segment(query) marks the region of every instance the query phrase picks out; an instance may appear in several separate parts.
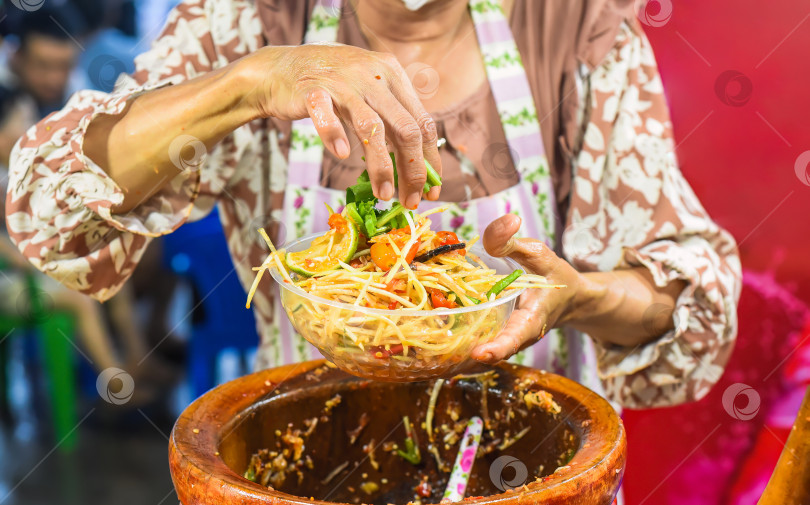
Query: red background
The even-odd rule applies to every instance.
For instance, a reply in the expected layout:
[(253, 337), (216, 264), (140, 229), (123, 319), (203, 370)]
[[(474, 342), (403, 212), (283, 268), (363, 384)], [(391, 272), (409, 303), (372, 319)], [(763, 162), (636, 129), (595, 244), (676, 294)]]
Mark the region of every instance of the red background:
[[(769, 2), (718, 0), (651, 0), (646, 11), (659, 19), (671, 6), (671, 16), (662, 26), (644, 26), (656, 53), (671, 110), (680, 167), (712, 217), (734, 235), (739, 245), (744, 268), (748, 273), (739, 311), (740, 327), (738, 343), (725, 375), (707, 398), (694, 405), (625, 413), (629, 454), (624, 486), (628, 505), (696, 504), (710, 505), (730, 503), (731, 483), (744, 484), (750, 472), (741, 468), (744, 460), (759, 459), (766, 480), (779, 451), (778, 440), (765, 433), (764, 440), (774, 446), (768, 462), (753, 447), (769, 406), (784, 392), (778, 380), (768, 380), (770, 370), (784, 371), (784, 360), (795, 350), (796, 334), (805, 314), (789, 296), (778, 295), (770, 275), (785, 289), (810, 305), (810, 273), (804, 264), (810, 255), (810, 167), (802, 165), (797, 176), (796, 161), (805, 152), (810, 163), (810, 92), (810, 3), (806, 0), (780, 0)], [(753, 385), (762, 396), (762, 413), (752, 422), (734, 421), (725, 413), (721, 400), (724, 388), (735, 381)], [(720, 76), (731, 69), (742, 75), (716, 89)], [(724, 104), (723, 97), (740, 98), (737, 105)], [(756, 503), (755, 495), (738, 503)]]
[[(798, 155), (810, 150), (810, 5), (807, 0), (779, 0), (768, 2), (749, 0), (675, 0), (668, 23), (658, 27), (644, 26), (657, 57), (671, 109), (680, 166), (710, 214), (734, 235), (739, 243), (745, 269), (774, 270), (778, 280), (806, 301), (810, 301), (810, 275), (805, 263), (810, 253), (810, 186), (801, 183), (794, 169)], [(715, 81), (725, 70), (738, 70), (751, 81), (752, 91), (748, 102), (738, 107), (725, 105), (715, 93)], [(727, 90), (733, 95), (739, 91), (732, 82)]]

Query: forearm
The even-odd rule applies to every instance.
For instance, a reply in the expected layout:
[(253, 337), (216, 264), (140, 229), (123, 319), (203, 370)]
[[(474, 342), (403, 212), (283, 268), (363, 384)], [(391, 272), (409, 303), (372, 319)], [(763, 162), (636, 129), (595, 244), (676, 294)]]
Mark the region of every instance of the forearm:
[[(124, 202), (113, 210), (118, 213), (127, 212), (152, 195), (184, 169), (196, 169), (195, 148), (196, 141), (202, 142), (207, 152), (226, 135), (255, 117), (255, 109), (244, 97), (251, 87), (238, 61), (232, 64), (183, 83), (158, 89), (142, 94), (131, 101), (123, 113), (116, 116), (102, 115), (94, 119), (88, 128), (84, 144), (84, 153), (102, 168), (124, 191)], [(187, 134), (188, 139), (178, 138)]]
[(683, 281), (674, 281), (661, 288), (656, 286), (647, 268), (638, 267), (631, 269), (588, 273), (582, 274), (583, 285), (572, 304), (572, 309), (560, 322), (584, 332), (596, 339), (606, 343), (629, 347), (641, 345), (653, 340), (673, 328), (673, 313), (678, 297), (686, 285)]

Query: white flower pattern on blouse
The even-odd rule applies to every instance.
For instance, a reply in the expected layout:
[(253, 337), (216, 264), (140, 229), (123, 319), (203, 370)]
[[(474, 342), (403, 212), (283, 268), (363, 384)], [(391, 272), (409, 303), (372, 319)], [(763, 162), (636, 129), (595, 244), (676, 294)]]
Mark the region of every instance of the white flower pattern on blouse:
[[(254, 4), (248, 0), (186, 0), (173, 10), (161, 35), (150, 50), (137, 58), (134, 76), (122, 76), (112, 94), (81, 90), (63, 108), (29, 129), (13, 151), (7, 200), (7, 222), (10, 236), (34, 265), (66, 285), (103, 301), (113, 295), (131, 274), (152, 237), (170, 233), (187, 220), (199, 219), (217, 204), (240, 281), (248, 286), (254, 277), (250, 267), (261, 263), (266, 251), (254, 235), (255, 228), (279, 220), (281, 206), (276, 196), (286, 175), (286, 162), (279, 147), (278, 133), (264, 121), (254, 121), (235, 130), (210, 152), (201, 170), (181, 172), (158, 193), (127, 214), (113, 215), (109, 210), (123, 199), (122, 191), (82, 150), (87, 125), (98, 115), (120, 113), (130, 98), (149, 90), (178, 83), (224, 65), (260, 48), (264, 42)], [(604, 271), (633, 266), (648, 267), (658, 286), (679, 278), (688, 283), (676, 306), (676, 329), (648, 344), (634, 348), (597, 345), (598, 371), (608, 398), (628, 407), (660, 406), (699, 399), (718, 378), (733, 346), (741, 272), (734, 240), (709, 218), (677, 168), (668, 113), (652, 51), (638, 26), (624, 25), (605, 61), (583, 78), (583, 123), (580, 148), (574, 153), (571, 201), (562, 242), (565, 257), (581, 271)], [(261, 338), (270, 352), (279, 353), (267, 281), (263, 283), (254, 301)], [(450, 224), (464, 235), (468, 232), (462, 211)]]

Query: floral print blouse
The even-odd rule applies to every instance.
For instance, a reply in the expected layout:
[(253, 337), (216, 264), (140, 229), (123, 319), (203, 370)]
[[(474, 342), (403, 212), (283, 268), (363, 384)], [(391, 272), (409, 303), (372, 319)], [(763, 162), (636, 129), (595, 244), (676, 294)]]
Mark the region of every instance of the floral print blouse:
[[(580, 271), (605, 271), (633, 267), (646, 267), (659, 287), (679, 278), (687, 284), (675, 307), (675, 328), (650, 343), (631, 348), (595, 343), (599, 375), (608, 398), (630, 408), (668, 405), (701, 398), (719, 377), (732, 350), (736, 332), (736, 309), (742, 274), (734, 239), (710, 219), (678, 169), (667, 106), (652, 50), (633, 17), (628, 17), (616, 31), (609, 51), (591, 66), (582, 65), (576, 74), (577, 101), (575, 142), (566, 149), (563, 174), (555, 174), (557, 187), (566, 186), (560, 253)], [(265, 45), (257, 4), (251, 0), (186, 0), (173, 10), (162, 34), (150, 50), (136, 58), (136, 73), (121, 77), (111, 95), (91, 90), (75, 93), (63, 110), (53, 113), (26, 132), (12, 154), (7, 202), (7, 224), (11, 238), (34, 265), (67, 286), (103, 301), (114, 295), (132, 273), (150, 240), (204, 215), (217, 205), (236, 269), (244, 286), (253, 280), (251, 267), (262, 262), (267, 250), (254, 231), (260, 226), (280, 227), (281, 194), (286, 180), (286, 125), (270, 120), (249, 122), (229, 135), (209, 153), (201, 169), (182, 171), (159, 192), (126, 214), (111, 214), (111, 208), (123, 200), (123, 191), (82, 150), (87, 125), (99, 114), (119, 114), (131, 98), (149, 90), (178, 83), (224, 65)], [(459, 133), (461, 126), (438, 120), (451, 148), (441, 150), (445, 173), (489, 193), (515, 182), (513, 172), (476, 176), (475, 157), (466, 156), (452, 135), (482, 136), (483, 146), (492, 143), (491, 136), (503, 135), (499, 122), (479, 118), (480, 132)], [(254, 302), (261, 337), (264, 345), (274, 339), (269, 280), (263, 281)], [(326, 172), (337, 175), (326, 183), (343, 188), (361, 166)], [(483, 104), (468, 103), (468, 110), (490, 110), (486, 89), (469, 98)], [(511, 19), (519, 47), (532, 28), (516, 27)], [(651, 307), (642, 324), (655, 324), (656, 307)], [(452, 198), (470, 197), (458, 191)], [(556, 139), (560, 132), (543, 132)]]

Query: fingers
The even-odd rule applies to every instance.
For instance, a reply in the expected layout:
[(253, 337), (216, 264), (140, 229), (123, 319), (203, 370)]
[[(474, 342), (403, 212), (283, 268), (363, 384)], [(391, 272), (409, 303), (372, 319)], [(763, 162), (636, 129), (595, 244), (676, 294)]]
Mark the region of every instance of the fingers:
[[(424, 108), (416, 93), (411, 82), (406, 73), (399, 63), (395, 61), (396, 66), (394, 70), (399, 78), (392, 80), (390, 87), (392, 93), (405, 109), (415, 120), (421, 135), (421, 146), (424, 157), (438, 173), (442, 175), (442, 166), (437, 144), (437, 130), (434, 120)], [(440, 194), (440, 187), (432, 187), (427, 196), (429, 200), (437, 200)]]
[(560, 266), (561, 259), (544, 243), (538, 240), (522, 238), (518, 239), (514, 237), (521, 225), (521, 218), (513, 214), (507, 214), (495, 220), (486, 228), (483, 238), (483, 243), (486, 250), (490, 255), (497, 257), (507, 256), (516, 261), (530, 272), (541, 275), (548, 275)]
[(485, 230), (483, 237), (483, 244), (487, 252), (491, 255), (497, 257), (507, 256), (514, 251), (515, 245), (513, 236), (518, 232), (521, 224), (521, 218), (513, 214), (507, 214), (490, 223)]
[(306, 108), (325, 147), (331, 151), (334, 155), (340, 159), (344, 159), (348, 157), (350, 152), (349, 142), (341, 122), (335, 111), (331, 97), (328, 92), (321, 88), (316, 88), (308, 92), (306, 96)]
[(521, 349), (532, 343), (540, 337), (543, 330), (543, 321), (538, 310), (527, 307), (521, 307), (513, 312), (504, 328), (493, 341), (478, 346), (470, 353), (473, 359), (486, 363), (493, 364), (510, 357), (515, 354)]
[(422, 136), (419, 126), (414, 118), (391, 93), (380, 93), (368, 98), (369, 105), (379, 113), (386, 127), (386, 135), (392, 142), (396, 160), (400, 200), (407, 208), (415, 209), (420, 202), (424, 185), (426, 180), (426, 171), (423, 157)]
[(344, 99), (341, 112), (342, 117), (348, 118), (362, 146), (371, 183), (373, 192), (376, 197), (383, 200), (390, 200), (394, 195), (393, 164), (388, 153), (388, 148), (385, 141), (386, 135), (384, 123), (377, 112), (373, 109), (362, 99), (355, 95), (350, 95)]
[[(382, 200), (390, 200), (394, 195), (393, 164), (388, 154), (387, 138), (397, 160), (399, 199), (408, 208), (415, 209), (421, 200), (427, 176), (425, 161), (429, 162), (434, 170), (441, 175), (442, 168), (437, 145), (437, 135), (435, 123), (422, 105), (406, 73), (393, 55), (343, 48), (330, 48), (330, 50), (347, 52), (349, 56), (360, 57), (365, 69), (371, 69), (370, 78), (357, 77), (344, 81), (332, 79), (308, 91), (305, 96), (306, 109), (326, 147), (338, 158), (345, 159), (350, 153), (349, 141), (343, 125), (349, 123), (362, 145), (374, 195)], [(428, 193), (428, 199), (438, 199), (440, 190), (437, 186)]]

